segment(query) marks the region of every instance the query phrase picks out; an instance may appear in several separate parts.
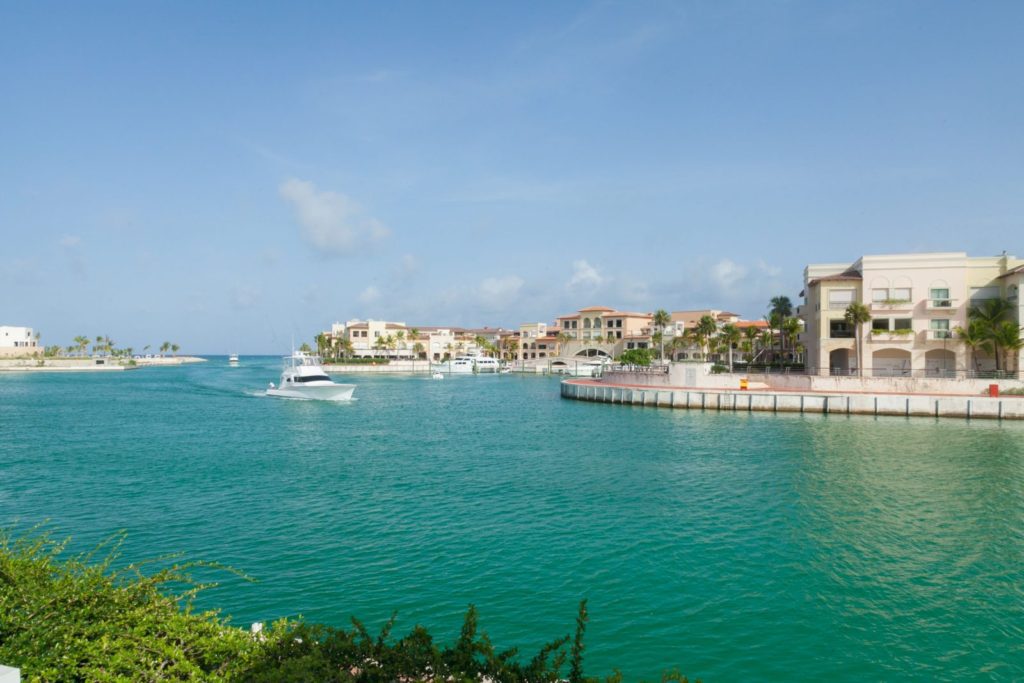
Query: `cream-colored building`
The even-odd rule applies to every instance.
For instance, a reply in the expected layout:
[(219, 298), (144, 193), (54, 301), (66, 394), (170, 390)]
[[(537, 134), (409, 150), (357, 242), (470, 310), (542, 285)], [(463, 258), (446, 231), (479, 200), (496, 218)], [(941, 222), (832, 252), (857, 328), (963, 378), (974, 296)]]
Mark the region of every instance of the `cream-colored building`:
[(345, 323), (334, 323), (329, 334), (333, 346), (344, 338), (351, 344), (352, 354), (357, 357), (383, 357), (395, 359), (426, 359), (439, 361), (460, 355), (473, 355), (487, 351), (478, 343), (481, 338), (488, 343), (496, 346), (508, 331), (497, 328), (465, 328), (430, 326), (410, 327), (406, 323), (375, 320), (351, 320)]
[(43, 353), (43, 348), (37, 344), (39, 343), (31, 327), (9, 326), (0, 326), (0, 357), (29, 356)]
[[(807, 326), (801, 340), (806, 348), (808, 372), (821, 375), (852, 375), (857, 369), (855, 330), (843, 319), (847, 306), (856, 301), (867, 306), (873, 319), (862, 327), (861, 338), (865, 376), (961, 376), (966, 372), (994, 370), (996, 361), (982, 352), (972, 352), (955, 334), (956, 327), (968, 327), (968, 309), (989, 299), (1002, 298), (1012, 301), (1018, 326), (1024, 318), (1019, 293), (1024, 274), (1024, 260), (1008, 255), (993, 257), (969, 257), (964, 252), (864, 256), (852, 263), (810, 264), (804, 270), (803, 303), (796, 310)], [(1021, 368), (1022, 352), (1017, 352), (1012, 370)]]

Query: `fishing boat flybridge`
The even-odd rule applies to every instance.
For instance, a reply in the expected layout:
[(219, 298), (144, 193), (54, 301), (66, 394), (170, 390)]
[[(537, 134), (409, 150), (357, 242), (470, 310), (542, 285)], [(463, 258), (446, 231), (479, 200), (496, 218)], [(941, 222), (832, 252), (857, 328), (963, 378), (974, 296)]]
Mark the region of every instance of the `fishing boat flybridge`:
[(297, 351), (285, 359), (286, 363), (280, 379), (280, 387), (270, 383), (265, 395), (276, 397), (304, 400), (350, 401), (357, 385), (351, 384), (339, 384), (330, 379), (324, 371), (319, 358), (301, 351)]
[(239, 357), (237, 353), (233, 353), (229, 355), (228, 361), (230, 366), (239, 366)]

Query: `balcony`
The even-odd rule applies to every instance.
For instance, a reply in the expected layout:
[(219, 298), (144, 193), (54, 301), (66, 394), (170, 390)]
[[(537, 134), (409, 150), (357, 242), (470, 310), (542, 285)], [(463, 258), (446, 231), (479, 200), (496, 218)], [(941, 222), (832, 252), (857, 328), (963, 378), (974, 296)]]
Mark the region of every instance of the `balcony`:
[(912, 329), (899, 329), (895, 330), (871, 330), (870, 341), (874, 343), (908, 343), (914, 340), (914, 332)]
[(952, 330), (934, 329), (929, 329), (924, 331), (925, 339), (927, 341), (940, 341), (944, 342), (951, 341), (955, 338)]
[(926, 308), (929, 312), (953, 314), (956, 310), (958, 303), (956, 299), (946, 298), (931, 298), (926, 300)]
[(913, 310), (915, 304), (909, 299), (886, 299), (871, 302), (870, 307), (872, 311), (887, 311), (885, 312)]

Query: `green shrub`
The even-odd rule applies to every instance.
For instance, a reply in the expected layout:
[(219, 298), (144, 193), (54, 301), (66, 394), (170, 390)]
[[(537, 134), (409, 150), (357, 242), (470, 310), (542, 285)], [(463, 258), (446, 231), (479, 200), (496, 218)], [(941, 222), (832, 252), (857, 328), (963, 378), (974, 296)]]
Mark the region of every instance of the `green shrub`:
[[(586, 601), (581, 601), (574, 639), (563, 635), (544, 646), (532, 657), (523, 659), (517, 649), (497, 650), (484, 632), (478, 632), (476, 608), (469, 606), (459, 638), (451, 645), (439, 646), (421, 625), (397, 640), (391, 637), (396, 615), (374, 636), (354, 617), (351, 629), (339, 629), (297, 620), (280, 620), (258, 636), (233, 626), (216, 611), (194, 612), (193, 600), (200, 591), (215, 584), (196, 582), (193, 571), (235, 571), (212, 563), (184, 562), (177, 556), (115, 569), (124, 535), (116, 535), (90, 553), (65, 558), (66, 541), (55, 542), (46, 534), (15, 535), (0, 529), (0, 661), (21, 668), (25, 681), (193, 681), (270, 683), (308, 681), (350, 683), (403, 681), (477, 681), (489, 679), (503, 683), (552, 683), (563, 679), (560, 673), (568, 658), (570, 683), (596, 683), (598, 679), (583, 676), (583, 640), (587, 620)], [(686, 681), (678, 672), (663, 675), (663, 681)], [(93, 561), (98, 552), (106, 552), (104, 559)], [(616, 673), (604, 681), (622, 681)]]
[(617, 360), (621, 364), (625, 365), (650, 366), (653, 354), (651, 349), (630, 349), (623, 352)]

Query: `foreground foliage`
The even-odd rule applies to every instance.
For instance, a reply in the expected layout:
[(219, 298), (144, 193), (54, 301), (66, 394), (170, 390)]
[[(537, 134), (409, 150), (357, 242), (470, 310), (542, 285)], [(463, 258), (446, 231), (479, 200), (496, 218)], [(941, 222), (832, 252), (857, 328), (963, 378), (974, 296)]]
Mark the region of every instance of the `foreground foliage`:
[[(475, 607), (468, 608), (459, 638), (452, 645), (438, 645), (424, 628), (417, 625), (407, 636), (392, 639), (395, 614), (375, 636), (354, 618), (350, 630), (284, 619), (257, 636), (231, 625), (215, 611), (195, 612), (191, 606), (196, 593), (210, 586), (192, 578), (197, 569), (232, 570), (209, 563), (181, 562), (177, 556), (115, 569), (123, 536), (119, 534), (89, 554), (65, 557), (66, 541), (58, 543), (45, 534), (14, 535), (0, 529), (0, 661), (21, 668), (25, 681), (329, 681), (346, 682), (445, 681), (545, 682), (596, 683), (597, 679), (583, 675), (584, 634), (588, 618), (585, 601), (581, 602), (574, 637), (566, 635), (545, 645), (533, 657), (520, 657), (517, 649), (497, 650), (478, 627)], [(687, 681), (677, 671), (663, 676), (662, 681)], [(621, 681), (617, 673), (604, 681)]]

